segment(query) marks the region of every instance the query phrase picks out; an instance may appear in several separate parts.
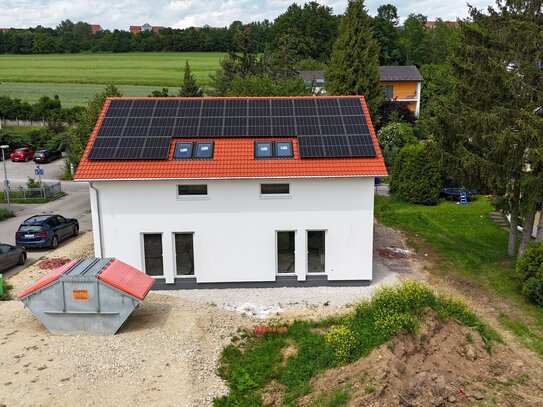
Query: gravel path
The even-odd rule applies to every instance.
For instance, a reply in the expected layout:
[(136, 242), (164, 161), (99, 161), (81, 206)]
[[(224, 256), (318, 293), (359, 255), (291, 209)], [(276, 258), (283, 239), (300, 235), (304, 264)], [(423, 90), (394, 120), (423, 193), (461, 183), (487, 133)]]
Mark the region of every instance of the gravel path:
[[(221, 352), (239, 328), (251, 329), (259, 320), (251, 316), (268, 317), (267, 322), (272, 322), (276, 319), (317, 318), (346, 311), (349, 304), (368, 297), (378, 285), (393, 282), (405, 277), (418, 277), (409, 259), (387, 259), (377, 256), (378, 250), (389, 245), (402, 246), (402, 240), (397, 232), (376, 224), (374, 284), (369, 287), (336, 287), (171, 291), (151, 292), (140, 307), (136, 309), (116, 335), (107, 337), (51, 335), (31, 313), (18, 301), (7, 301), (0, 304), (0, 406), (105, 406), (213, 406), (213, 398), (227, 392), (226, 386), (216, 374)], [(92, 256), (92, 232), (86, 232), (76, 239), (67, 242), (46, 256), (73, 258)], [(48, 271), (39, 269), (37, 263), (8, 278), (15, 294)]]

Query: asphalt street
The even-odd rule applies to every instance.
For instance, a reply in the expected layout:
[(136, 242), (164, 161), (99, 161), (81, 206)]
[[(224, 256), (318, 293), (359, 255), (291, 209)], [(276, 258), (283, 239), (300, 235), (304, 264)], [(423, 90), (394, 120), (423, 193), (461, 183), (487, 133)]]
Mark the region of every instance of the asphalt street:
[[(52, 202), (41, 204), (19, 204), (11, 205), (11, 209), (15, 212), (15, 217), (0, 222), (0, 243), (15, 244), (15, 233), (22, 221), (33, 215), (48, 213), (60, 214), (65, 217), (78, 219), (81, 231), (88, 231), (92, 228), (90, 210), (89, 188), (87, 183), (68, 181), (61, 181), (61, 189), (67, 195)], [(38, 178), (33, 174), (37, 164), (31, 162), (13, 162), (6, 160), (6, 171), (12, 188), (25, 184), (29, 177)], [(43, 182), (47, 183), (58, 182), (58, 177), (63, 174), (64, 160), (57, 160), (52, 163), (39, 165), (44, 171)], [(52, 251), (48, 249), (29, 249), (27, 264), (35, 261)], [(19, 266), (3, 274), (7, 275), (16, 273), (25, 267)], [(0, 172), (3, 182), (4, 176), (3, 164), (0, 160)], [(7, 204), (0, 204), (0, 207), (6, 208)], [(0, 182), (1, 187), (4, 183)]]

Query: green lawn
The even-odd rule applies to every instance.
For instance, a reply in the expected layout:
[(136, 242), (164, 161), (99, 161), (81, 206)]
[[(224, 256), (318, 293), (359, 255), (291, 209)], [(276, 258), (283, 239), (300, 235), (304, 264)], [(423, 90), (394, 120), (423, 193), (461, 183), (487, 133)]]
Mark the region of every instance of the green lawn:
[(538, 331), (543, 331), (543, 309), (529, 302), (520, 292), (520, 286), (515, 277), (514, 260), (508, 257), (506, 252), (508, 236), (507, 232), (492, 221), (488, 215), (493, 209), (491, 202), (482, 197), (466, 206), (462, 206), (447, 201), (432, 207), (408, 204), (392, 198), (377, 196), (375, 203), (375, 214), (378, 220), (387, 225), (405, 231), (416, 249), (421, 238), (430, 245), (440, 258), (436, 263), (438, 271), (462, 278), (468, 283), (472, 280), (497, 295), (506, 303), (528, 317)]
[(103, 89), (103, 85), (112, 83), (118, 85), (125, 96), (147, 96), (153, 90), (169, 87), (172, 95), (174, 89), (179, 87), (182, 82), (185, 61), (189, 60), (192, 72), (201, 86), (210, 86), (209, 76), (217, 70), (220, 59), (227, 54), (210, 52), (176, 53), (155, 52), (157, 53), (98, 53), (34, 55), (14, 55), (6, 54), (0, 55), (0, 95), (7, 95), (31, 102), (35, 102), (44, 94), (50, 96), (58, 94), (65, 107), (84, 105), (91, 96)]

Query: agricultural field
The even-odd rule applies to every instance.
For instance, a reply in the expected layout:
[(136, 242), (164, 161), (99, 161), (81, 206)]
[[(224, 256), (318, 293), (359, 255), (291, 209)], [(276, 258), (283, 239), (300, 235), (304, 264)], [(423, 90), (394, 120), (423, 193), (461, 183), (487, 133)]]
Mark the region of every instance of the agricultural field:
[(43, 95), (53, 96), (58, 94), (64, 107), (71, 107), (77, 105), (84, 105), (90, 97), (100, 90), (107, 84), (116, 84), (125, 96), (148, 96), (152, 91), (166, 87), (170, 88), (170, 94), (175, 94), (175, 89), (182, 83), (185, 60), (189, 61), (192, 72), (200, 85), (204, 87), (211, 85), (209, 75), (215, 72), (219, 65), (219, 61), (226, 54), (201, 52), (187, 53), (168, 53), (158, 52), (154, 53), (53, 54), (47, 55), (0, 55), (0, 94), (18, 98), (30, 102), (35, 102)]

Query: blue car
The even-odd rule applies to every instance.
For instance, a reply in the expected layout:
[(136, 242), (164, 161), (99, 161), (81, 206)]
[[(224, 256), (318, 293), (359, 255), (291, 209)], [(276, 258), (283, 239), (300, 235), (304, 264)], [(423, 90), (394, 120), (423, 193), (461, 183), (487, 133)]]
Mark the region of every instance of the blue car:
[(16, 234), (16, 244), (27, 248), (34, 247), (48, 247), (55, 249), (61, 241), (73, 236), (77, 236), (79, 229), (79, 225), (78, 220), (65, 218), (59, 215), (36, 215), (25, 220), (20, 226)]

